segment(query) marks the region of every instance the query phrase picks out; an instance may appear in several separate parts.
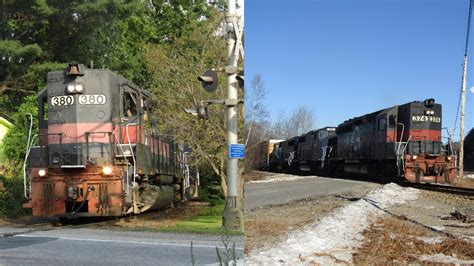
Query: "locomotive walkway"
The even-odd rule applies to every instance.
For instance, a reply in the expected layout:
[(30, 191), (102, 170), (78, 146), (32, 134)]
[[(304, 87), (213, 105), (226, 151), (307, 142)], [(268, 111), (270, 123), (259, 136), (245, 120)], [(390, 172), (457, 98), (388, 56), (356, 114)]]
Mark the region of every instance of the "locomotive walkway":
[[(215, 247), (223, 247), (221, 236), (144, 232), (118, 231), (87, 229), (82, 228), (78, 229), (59, 229), (44, 231), (25, 232), (21, 230), (6, 228), (0, 228), (0, 235), (4, 234), (6, 236), (0, 239), (0, 265), (190, 265), (192, 261), (190, 244), (193, 240), (193, 254), (196, 265), (216, 263), (218, 260)], [(237, 257), (243, 258), (243, 236), (234, 236), (231, 241), (235, 241)]]

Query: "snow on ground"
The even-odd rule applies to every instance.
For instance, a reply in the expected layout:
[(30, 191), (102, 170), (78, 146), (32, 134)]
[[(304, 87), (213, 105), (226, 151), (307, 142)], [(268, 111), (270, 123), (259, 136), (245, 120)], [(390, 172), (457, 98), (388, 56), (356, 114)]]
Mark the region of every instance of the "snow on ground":
[(363, 237), (362, 233), (378, 215), (382, 215), (384, 212), (378, 208), (385, 208), (399, 204), (403, 204), (416, 199), (418, 195), (418, 190), (411, 188), (403, 188), (395, 184), (391, 183), (379, 189), (372, 191), (364, 198), (339, 209), (319, 222), (307, 226), (301, 230), (290, 232), (287, 240), (272, 247), (253, 252), (246, 257), (246, 265), (291, 265), (320, 263), (324, 265), (340, 262), (351, 263), (353, 251), (362, 246)]
[(299, 180), (303, 179), (314, 178), (314, 176), (302, 176), (283, 174), (273, 174), (263, 180), (260, 180), (250, 181), (247, 183), (268, 183), (277, 182), (292, 181)]
[(452, 256), (450, 256), (440, 253), (433, 255), (424, 255), (419, 257), (420, 260), (430, 262), (430, 264), (435, 263), (445, 264), (464, 265), (472, 265), (474, 264), (474, 260), (461, 260)]

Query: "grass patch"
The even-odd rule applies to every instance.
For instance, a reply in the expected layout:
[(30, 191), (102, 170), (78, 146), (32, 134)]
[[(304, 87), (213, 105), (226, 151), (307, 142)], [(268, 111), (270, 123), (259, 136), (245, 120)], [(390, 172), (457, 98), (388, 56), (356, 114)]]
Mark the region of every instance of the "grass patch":
[[(203, 207), (207, 209), (204, 213), (179, 221), (174, 225), (169, 227), (163, 228), (159, 228), (158, 231), (175, 232), (200, 233), (217, 234), (223, 234), (222, 223), (222, 213), (224, 209), (224, 204), (220, 204), (215, 206), (209, 207)], [(229, 231), (225, 234), (239, 235), (243, 233), (239, 231)]]

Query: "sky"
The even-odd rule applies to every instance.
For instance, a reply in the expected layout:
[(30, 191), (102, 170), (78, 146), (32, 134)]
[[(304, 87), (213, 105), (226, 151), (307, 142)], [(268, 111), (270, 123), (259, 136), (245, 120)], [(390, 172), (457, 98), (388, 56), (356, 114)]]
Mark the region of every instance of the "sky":
[[(460, 91), (468, 12), (469, 0), (294, 0), (290, 1), (276, 0), (247, 0), (245, 7), (245, 74), (248, 87), (256, 73), (262, 75), (267, 93), (265, 102), (270, 115), (270, 120), (275, 121), (280, 113), (290, 114), (298, 106), (307, 106), (315, 115), (315, 128), (335, 126), (350, 118), (404, 103), (432, 98), (443, 105), (443, 127), (453, 128)], [(469, 50), (471, 65), (468, 64), (466, 110), (466, 134), (474, 125), (474, 94), (469, 91), (474, 84), (474, 33), (472, 33)], [(459, 135), (459, 127), (454, 134)]]

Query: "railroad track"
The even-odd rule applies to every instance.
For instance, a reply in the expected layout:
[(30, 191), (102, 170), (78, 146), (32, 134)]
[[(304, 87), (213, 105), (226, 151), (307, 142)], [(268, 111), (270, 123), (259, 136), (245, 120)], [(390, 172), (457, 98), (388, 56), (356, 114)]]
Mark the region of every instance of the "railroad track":
[(406, 187), (411, 187), (420, 189), (446, 193), (460, 195), (465, 196), (474, 197), (474, 188), (469, 188), (459, 187), (447, 185), (432, 184), (424, 183), (409, 183), (405, 182), (400, 185), (402, 185)]

